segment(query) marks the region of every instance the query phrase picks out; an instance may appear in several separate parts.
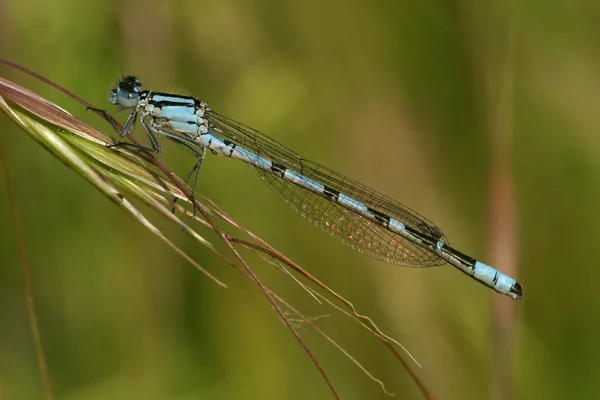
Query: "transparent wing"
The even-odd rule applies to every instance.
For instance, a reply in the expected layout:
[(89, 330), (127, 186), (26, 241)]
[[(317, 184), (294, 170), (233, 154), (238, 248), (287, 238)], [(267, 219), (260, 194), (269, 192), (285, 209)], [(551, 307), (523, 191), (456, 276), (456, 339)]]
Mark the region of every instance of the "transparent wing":
[[(254, 168), (265, 182), (297, 212), (322, 230), (357, 251), (392, 264), (413, 267), (429, 267), (441, 265), (446, 262), (436, 254), (373, 222), (323, 197), (259, 168)], [(321, 183), (361, 202), (367, 206), (399, 221), (411, 228), (424, 233), (448, 245), (448, 240), (438, 227), (417, 213), (382, 194), (333, 170), (304, 158), (290, 149), (265, 135), (253, 129), (210, 110), (205, 114), (212, 124), (211, 131), (222, 138), (303, 175), (308, 178)]]

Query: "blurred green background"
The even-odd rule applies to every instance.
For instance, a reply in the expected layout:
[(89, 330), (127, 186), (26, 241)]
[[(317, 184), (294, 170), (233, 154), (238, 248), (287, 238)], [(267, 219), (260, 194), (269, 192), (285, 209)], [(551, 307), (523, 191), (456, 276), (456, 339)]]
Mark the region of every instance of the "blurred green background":
[[(518, 303), (496, 294), (449, 267), (422, 270), (394, 267), (362, 256), (321, 233), (288, 208), (244, 164), (209, 156), (203, 167), (199, 190), (222, 206), (232, 216), (342, 294), (410, 350), (423, 366), (417, 373), (439, 399), (554, 399), (599, 397), (600, 353), (597, 286), (600, 227), (600, 152), (599, 3), (586, 1), (519, 2), (289, 0), (284, 2), (255, 0), (86, 2), (69, 0), (59, 2), (6, 0), (0, 3), (0, 55), (58, 82), (99, 107), (108, 108), (108, 92), (122, 73), (139, 75), (146, 87), (195, 95), (220, 112), (260, 130), (300, 152), (401, 201), (440, 225), (455, 247), (521, 280), (526, 300)], [(216, 286), (16, 127), (5, 115), (0, 115), (0, 142), (8, 158), (20, 208), (44, 343), (56, 399), (333, 399), (319, 373), (256, 287), (206, 250), (172, 229), (179, 245), (229, 286), (228, 291)], [(34, 399), (44, 397), (27, 311), (24, 284), (8, 197), (4, 188), (0, 200), (0, 399)], [(423, 398), (403, 368), (375, 338), (340, 314), (320, 305), (271, 267), (254, 259), (252, 265), (264, 281), (311, 317), (332, 314), (316, 322), (403, 399)], [(344, 400), (387, 398), (376, 384), (307, 326), (299, 328)], [(0, 73), (47, 97), (110, 134), (108, 125), (59, 92), (4, 66)], [(173, 171), (184, 174), (194, 162), (187, 152), (168, 144), (160, 159)], [(215, 243), (220, 243), (212, 231), (200, 231)]]

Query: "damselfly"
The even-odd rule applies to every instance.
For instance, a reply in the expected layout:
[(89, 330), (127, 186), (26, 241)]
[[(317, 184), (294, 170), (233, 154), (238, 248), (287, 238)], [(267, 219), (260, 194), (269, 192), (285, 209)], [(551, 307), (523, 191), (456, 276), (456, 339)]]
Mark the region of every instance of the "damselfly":
[(514, 299), (523, 299), (522, 286), (514, 279), (452, 248), (441, 229), (419, 214), (378, 192), (320, 164), (308, 160), (276, 141), (253, 129), (213, 111), (205, 102), (192, 97), (141, 89), (141, 82), (137, 77), (130, 76), (122, 78), (111, 93), (110, 102), (125, 109), (133, 109), (120, 135), (125, 136), (132, 132), (138, 117), (150, 139), (151, 151), (162, 152), (157, 135), (164, 135), (195, 155), (197, 161), (188, 178), (195, 172), (192, 194), (195, 190), (201, 164), (207, 148), (216, 155), (238, 159), (252, 166), (266, 183), (294, 209), (319, 228), (355, 250), (391, 264), (412, 267), (431, 267), (449, 263), (474, 279), (493, 289)]

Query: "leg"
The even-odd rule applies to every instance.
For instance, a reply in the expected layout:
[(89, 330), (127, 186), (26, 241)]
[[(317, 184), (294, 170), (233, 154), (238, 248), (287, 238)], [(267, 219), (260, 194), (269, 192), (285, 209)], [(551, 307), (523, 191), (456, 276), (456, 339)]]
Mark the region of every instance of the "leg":
[(125, 137), (132, 132), (135, 125), (135, 121), (137, 117), (138, 111), (136, 108), (129, 116), (124, 127), (121, 129), (119, 123), (105, 110), (91, 107), (87, 107), (86, 110), (90, 110), (98, 114), (103, 118), (108, 121), (115, 130), (121, 137)]
[[(137, 117), (138, 111), (134, 110), (129, 116), (124, 127), (121, 130), (120, 124), (105, 110), (91, 107), (87, 107), (87, 110), (90, 110), (98, 114), (108, 121), (118, 134), (120, 137), (124, 137), (130, 134), (133, 130), (135, 126), (135, 121)], [(151, 148), (135, 144), (124, 142), (117, 142), (106, 147), (117, 147), (126, 146), (144, 150), (156, 153), (160, 153), (162, 149), (155, 136), (148, 127), (144, 124), (150, 138), (152, 147)]]
[[(143, 126), (149, 137), (151, 144), (152, 148), (158, 153), (162, 152), (162, 148), (156, 136), (155, 132), (162, 133), (158, 129), (154, 127), (142, 116), (140, 119)], [(127, 125), (132, 118), (133, 112), (128, 119), (124, 131), (127, 129)], [(133, 117), (134, 122), (136, 117)], [(131, 124), (134, 125), (135, 122)], [(127, 134), (122, 134), (123, 136)]]
[[(192, 139), (186, 137), (163, 129), (151, 127), (154, 133), (162, 134), (182, 147), (191, 153), (196, 157), (197, 161), (184, 180), (187, 185), (191, 177), (195, 172), (194, 182), (192, 186), (191, 199), (190, 197), (193, 207), (193, 215), (196, 216), (196, 209), (195, 194), (200, 170), (206, 151), (205, 147), (200, 145)], [(175, 212), (175, 204), (178, 198), (174, 198), (172, 211)]]
[(109, 122), (114, 129), (120, 134), (121, 132), (121, 128), (119, 123), (105, 110), (97, 108), (91, 107), (87, 107), (86, 110), (90, 110), (99, 115), (108, 122)]
[[(135, 144), (132, 144), (124, 142), (119, 142), (107, 147), (112, 147), (127, 146), (145, 150), (155, 153), (159, 153), (162, 152), (162, 148), (154, 132), (157, 128), (152, 127), (148, 121), (142, 117), (140, 119), (144, 128), (148, 135), (150, 140), (151, 148)], [(123, 130), (120, 134), (121, 138), (122, 137), (129, 135), (135, 126), (135, 121), (138, 113), (135, 111), (130, 114)]]

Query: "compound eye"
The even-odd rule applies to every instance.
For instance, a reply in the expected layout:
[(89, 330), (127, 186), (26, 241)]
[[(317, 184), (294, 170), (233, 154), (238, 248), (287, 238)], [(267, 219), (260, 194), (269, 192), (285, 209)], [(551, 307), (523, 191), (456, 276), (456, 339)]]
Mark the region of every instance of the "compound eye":
[(140, 91), (138, 87), (142, 84), (137, 78), (137, 83), (132, 81), (124, 81), (120, 82), (116, 89), (112, 89), (109, 99), (111, 103), (115, 105), (119, 105), (124, 108), (131, 108), (135, 107), (139, 103), (140, 95)]
[(134, 107), (138, 104), (139, 100), (139, 91), (136, 87), (132, 91), (119, 88), (117, 91), (117, 98), (118, 102), (122, 107), (126, 108), (130, 108)]

